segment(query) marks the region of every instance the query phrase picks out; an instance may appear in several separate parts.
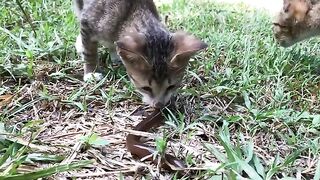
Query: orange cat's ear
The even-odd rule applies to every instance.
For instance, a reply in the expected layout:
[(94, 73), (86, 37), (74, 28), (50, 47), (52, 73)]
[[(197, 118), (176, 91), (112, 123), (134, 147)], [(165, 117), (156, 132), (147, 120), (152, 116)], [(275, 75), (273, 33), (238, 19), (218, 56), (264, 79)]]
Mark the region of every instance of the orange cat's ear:
[(120, 40), (115, 43), (117, 48), (117, 52), (125, 66), (127, 70), (131, 71), (136, 70), (146, 70), (151, 68), (150, 64), (149, 64), (144, 55), (145, 47), (145, 39), (143, 35), (139, 33), (133, 33), (128, 35), (121, 38), (120, 39)]
[(207, 48), (208, 45), (197, 38), (184, 32), (178, 32), (173, 34), (174, 52), (171, 60), (169, 64), (171, 68), (178, 70), (184, 70), (188, 63), (191, 57), (201, 50)]
[(306, 16), (311, 8), (312, 8), (312, 4), (310, 0), (283, 0), (283, 12), (287, 14), (286, 20), (293, 19), (295, 22), (296, 23), (303, 21)]
[(290, 11), (290, 10), (293, 11), (303, 12), (307, 12), (307, 10), (311, 8), (312, 4), (310, 0), (283, 0), (283, 11), (286, 13)]

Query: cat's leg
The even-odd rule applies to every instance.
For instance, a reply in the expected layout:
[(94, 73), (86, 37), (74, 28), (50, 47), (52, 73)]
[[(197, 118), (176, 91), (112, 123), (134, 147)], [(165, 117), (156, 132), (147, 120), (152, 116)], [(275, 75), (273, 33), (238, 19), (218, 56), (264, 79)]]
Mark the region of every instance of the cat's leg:
[(102, 79), (103, 75), (102, 74), (98, 72), (99, 67), (98, 56), (98, 50), (97, 52), (98, 46), (98, 42), (93, 40), (90, 31), (88, 28), (81, 26), (81, 32), (77, 38), (76, 44), (76, 48), (78, 53), (81, 53), (83, 61), (84, 61), (84, 81), (90, 81), (94, 80), (97, 81)]

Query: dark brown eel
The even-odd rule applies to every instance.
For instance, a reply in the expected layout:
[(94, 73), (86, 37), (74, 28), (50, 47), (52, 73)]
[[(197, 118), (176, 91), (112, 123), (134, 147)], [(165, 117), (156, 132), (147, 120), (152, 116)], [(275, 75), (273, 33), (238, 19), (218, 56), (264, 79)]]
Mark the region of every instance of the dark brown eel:
[[(132, 134), (128, 134), (126, 141), (127, 148), (131, 153), (133, 155), (141, 159), (147, 156), (150, 156), (146, 160), (152, 161), (154, 164), (158, 164), (158, 159), (156, 158), (154, 159), (152, 154), (156, 151), (156, 149), (145, 144), (140, 141), (141, 136), (137, 136)], [(134, 130), (139, 131), (143, 131), (147, 132), (148, 131), (152, 128), (158, 127), (164, 124), (165, 120), (165, 116), (164, 118), (163, 113), (160, 109), (155, 109), (153, 113), (149, 115), (133, 128)], [(183, 161), (173, 156), (168, 154), (164, 154), (161, 159), (160, 163), (160, 167), (166, 170), (172, 171), (175, 170), (181, 170), (185, 168), (186, 168), (186, 166)]]

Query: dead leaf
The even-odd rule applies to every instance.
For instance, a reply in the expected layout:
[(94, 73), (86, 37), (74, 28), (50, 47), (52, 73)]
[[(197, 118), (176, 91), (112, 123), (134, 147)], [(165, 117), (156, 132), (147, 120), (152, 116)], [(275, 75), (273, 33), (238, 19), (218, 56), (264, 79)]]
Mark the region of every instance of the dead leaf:
[(13, 99), (14, 95), (13, 95), (7, 94), (9, 95), (1, 95), (0, 98), (0, 109), (4, 106), (8, 105), (11, 101)]

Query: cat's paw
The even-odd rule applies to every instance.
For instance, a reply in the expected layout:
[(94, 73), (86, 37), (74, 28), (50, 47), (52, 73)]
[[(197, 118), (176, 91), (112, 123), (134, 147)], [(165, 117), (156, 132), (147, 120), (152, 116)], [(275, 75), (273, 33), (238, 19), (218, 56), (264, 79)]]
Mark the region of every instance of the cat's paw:
[(89, 82), (100, 81), (102, 78), (103, 80), (103, 75), (100, 73), (87, 73), (89, 74), (85, 74), (83, 79), (84, 79), (85, 82)]
[(75, 47), (78, 54), (79, 53), (80, 54), (84, 52), (84, 48), (83, 47), (81, 35), (78, 35), (75, 43)]

